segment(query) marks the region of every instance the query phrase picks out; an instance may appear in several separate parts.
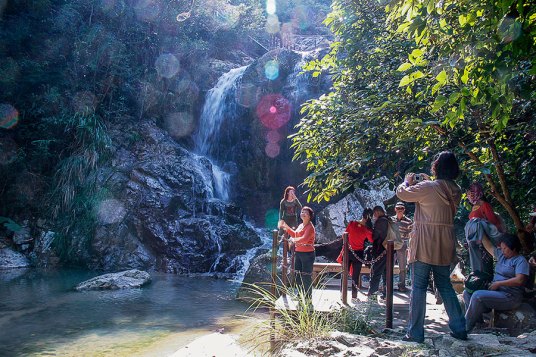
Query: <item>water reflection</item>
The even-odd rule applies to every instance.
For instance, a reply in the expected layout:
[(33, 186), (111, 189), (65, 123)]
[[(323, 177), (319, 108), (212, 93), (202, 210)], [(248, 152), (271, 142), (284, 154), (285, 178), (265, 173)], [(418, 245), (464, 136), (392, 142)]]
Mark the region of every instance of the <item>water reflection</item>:
[(129, 290), (76, 292), (72, 289), (77, 283), (95, 276), (93, 272), (71, 271), (42, 272), (34, 271), (24, 272), (20, 275), (0, 271), (1, 276), (7, 275), (10, 279), (0, 279), (0, 356), (12, 356), (48, 353), (64, 354), (68, 349), (74, 355), (87, 355), (95, 352), (94, 341), (98, 335), (106, 338), (99, 343), (99, 350), (116, 355), (130, 355), (170, 335), (200, 328), (209, 329), (223, 318), (229, 318), (242, 313), (247, 306), (234, 300), (236, 284), (210, 278), (190, 278), (156, 273), (152, 274), (153, 282), (145, 288)]

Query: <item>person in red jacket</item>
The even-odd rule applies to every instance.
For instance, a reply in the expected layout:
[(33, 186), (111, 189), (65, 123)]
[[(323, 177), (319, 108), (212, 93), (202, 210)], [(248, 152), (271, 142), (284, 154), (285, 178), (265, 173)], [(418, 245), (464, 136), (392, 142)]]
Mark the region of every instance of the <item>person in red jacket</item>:
[(469, 189), (466, 194), (469, 202), (472, 206), (472, 210), (469, 214), (469, 219), (477, 218), (484, 219), (496, 226), (498, 230), (502, 233), (504, 233), (504, 227), (502, 227), (502, 223), (499, 218), (494, 212), (493, 207), (484, 198), (484, 194), (482, 184), (475, 182), (470, 185)]
[(348, 258), (348, 264), (350, 268), (352, 276), (352, 298), (357, 298), (357, 287), (359, 284), (359, 278), (364, 258), (365, 241), (372, 242), (372, 227), (371, 220), (373, 213), (372, 209), (366, 208), (363, 212), (361, 221), (350, 221), (346, 229), (348, 236), (349, 247)]
[(315, 250), (314, 246), (315, 240), (315, 229), (312, 222), (314, 218), (314, 212), (310, 207), (304, 206), (301, 211), (300, 216), (302, 223), (294, 230), (283, 220), (279, 220), (278, 227), (284, 229), (289, 235), (291, 244), (294, 244), (295, 248), (295, 254), (294, 269), (297, 274), (297, 282), (308, 298), (312, 298), (312, 275), (315, 258)]

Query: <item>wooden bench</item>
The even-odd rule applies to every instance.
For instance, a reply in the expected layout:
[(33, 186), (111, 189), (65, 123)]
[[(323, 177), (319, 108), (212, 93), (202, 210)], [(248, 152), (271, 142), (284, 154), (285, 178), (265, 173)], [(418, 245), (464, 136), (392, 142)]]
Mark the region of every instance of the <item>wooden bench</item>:
[[(325, 263), (315, 262), (313, 266), (313, 283), (316, 283), (319, 275), (327, 273), (342, 273), (342, 265), (339, 263)], [(362, 279), (363, 275), (370, 275), (370, 267), (362, 264), (359, 280), (359, 284), (358, 288), (361, 289), (362, 287)], [(399, 274), (399, 266), (395, 265), (393, 269), (393, 274)]]

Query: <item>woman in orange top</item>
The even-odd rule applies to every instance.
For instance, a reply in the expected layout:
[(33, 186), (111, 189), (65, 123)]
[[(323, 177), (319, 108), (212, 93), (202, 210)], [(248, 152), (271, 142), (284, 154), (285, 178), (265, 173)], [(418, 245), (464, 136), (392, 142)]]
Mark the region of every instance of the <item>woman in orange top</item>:
[(310, 207), (304, 206), (301, 211), (300, 216), (302, 222), (295, 231), (284, 221), (280, 220), (277, 226), (286, 230), (290, 237), (290, 241), (295, 245), (295, 254), (294, 269), (298, 274), (298, 284), (305, 293), (307, 297), (311, 298), (312, 294), (312, 275), (315, 258), (315, 250), (314, 246), (315, 238), (315, 229), (312, 223), (314, 216), (314, 212)]

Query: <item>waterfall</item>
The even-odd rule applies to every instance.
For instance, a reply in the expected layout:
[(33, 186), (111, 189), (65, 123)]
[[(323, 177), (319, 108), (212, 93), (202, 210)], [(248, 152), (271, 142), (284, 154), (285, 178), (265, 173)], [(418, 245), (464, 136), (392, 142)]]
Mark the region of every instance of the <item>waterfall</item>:
[[(199, 122), (199, 128), (194, 138), (195, 150), (199, 155), (209, 156), (212, 150), (213, 145), (217, 143), (217, 134), (225, 118), (234, 114), (234, 110), (229, 111), (228, 101), (231, 101), (234, 106), (234, 94), (237, 82), (248, 66), (244, 66), (233, 69), (221, 76), (215, 86), (207, 94)], [(212, 168), (214, 191), (216, 197), (224, 201), (229, 200), (229, 190), (230, 174), (221, 169), (215, 162), (211, 160)]]
[(194, 140), (196, 152), (203, 155), (209, 155), (212, 148), (212, 145), (215, 141), (215, 136), (226, 116), (230, 114), (225, 111), (227, 107), (226, 103), (229, 98), (230, 94), (234, 94), (235, 84), (244, 72), (247, 66), (237, 68), (233, 69), (220, 77), (215, 87), (210, 90), (207, 94), (199, 122), (199, 128)]

